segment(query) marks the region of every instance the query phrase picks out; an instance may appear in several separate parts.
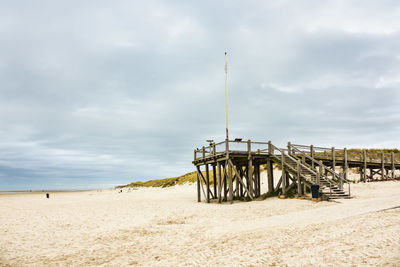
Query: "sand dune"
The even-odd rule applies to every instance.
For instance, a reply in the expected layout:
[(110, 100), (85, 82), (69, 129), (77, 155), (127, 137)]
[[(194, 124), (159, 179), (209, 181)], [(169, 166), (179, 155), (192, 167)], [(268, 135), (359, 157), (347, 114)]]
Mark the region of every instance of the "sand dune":
[(303, 266), (309, 265), (326, 266), (356, 266), (361, 265), (400, 266), (400, 207), (400, 182), (381, 182), (352, 185), (353, 199), (316, 203), (306, 200), (272, 198), (262, 201), (219, 205), (196, 202), (196, 187), (192, 185), (177, 186), (170, 188), (145, 188), (119, 193), (115, 190), (51, 194), (49, 200), (42, 194), (0, 195), (0, 264), (6, 266), (58, 266), (81, 265), (124, 266), (128, 265), (151, 266)]

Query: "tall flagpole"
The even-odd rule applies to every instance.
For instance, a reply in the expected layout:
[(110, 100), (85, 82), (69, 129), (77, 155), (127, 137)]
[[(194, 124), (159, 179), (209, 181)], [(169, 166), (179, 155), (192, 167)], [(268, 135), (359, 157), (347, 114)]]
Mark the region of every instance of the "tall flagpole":
[(228, 97), (227, 80), (227, 52), (225, 52), (225, 94), (226, 110), (226, 140), (229, 140), (228, 129)]

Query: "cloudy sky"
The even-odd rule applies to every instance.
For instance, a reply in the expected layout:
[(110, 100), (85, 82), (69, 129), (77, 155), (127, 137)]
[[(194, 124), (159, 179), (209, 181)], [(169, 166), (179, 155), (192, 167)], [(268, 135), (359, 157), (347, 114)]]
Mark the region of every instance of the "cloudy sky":
[(176, 176), (194, 170), (191, 164), (194, 148), (202, 146), (206, 139), (222, 140), (225, 134), (224, 93), (224, 51), (228, 52), (230, 122), (230, 136), (261, 141), (270, 141), (283, 146), (286, 142), (341, 147), (400, 147), (400, 1), (121, 1), (12, 1), (0, 2), (0, 190), (21, 189), (71, 189), (104, 188), (133, 181)]

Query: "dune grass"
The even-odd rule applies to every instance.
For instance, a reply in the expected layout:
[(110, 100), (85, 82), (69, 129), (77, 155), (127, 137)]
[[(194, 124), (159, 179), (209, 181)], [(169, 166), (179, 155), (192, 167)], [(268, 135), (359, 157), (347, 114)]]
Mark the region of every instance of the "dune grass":
[[(188, 183), (195, 183), (197, 180), (197, 172), (195, 171), (196, 172), (191, 172), (178, 177), (168, 178), (163, 179), (151, 180), (143, 182), (139, 181), (140, 182), (133, 182), (129, 184), (115, 187), (117, 188), (128, 187), (167, 187)], [(213, 184), (212, 174), (211, 170), (209, 173), (210, 177), (210, 184)], [(201, 172), (205, 178), (205, 171)]]

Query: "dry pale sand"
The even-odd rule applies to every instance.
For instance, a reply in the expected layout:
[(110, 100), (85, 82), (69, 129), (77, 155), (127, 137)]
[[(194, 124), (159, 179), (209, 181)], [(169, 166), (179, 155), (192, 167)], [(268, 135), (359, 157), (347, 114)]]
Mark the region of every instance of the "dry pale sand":
[(55, 266), (84, 265), (122, 266), (129, 265), (154, 266), (311, 266), (400, 266), (400, 183), (392, 181), (352, 185), (352, 191), (355, 198), (336, 202), (315, 203), (308, 200), (270, 198), (266, 200), (223, 205), (196, 203), (196, 185), (187, 185), (164, 189), (149, 188), (120, 193), (113, 190), (98, 192), (53, 193), (48, 200), (43, 194), (0, 195), (0, 266)]

